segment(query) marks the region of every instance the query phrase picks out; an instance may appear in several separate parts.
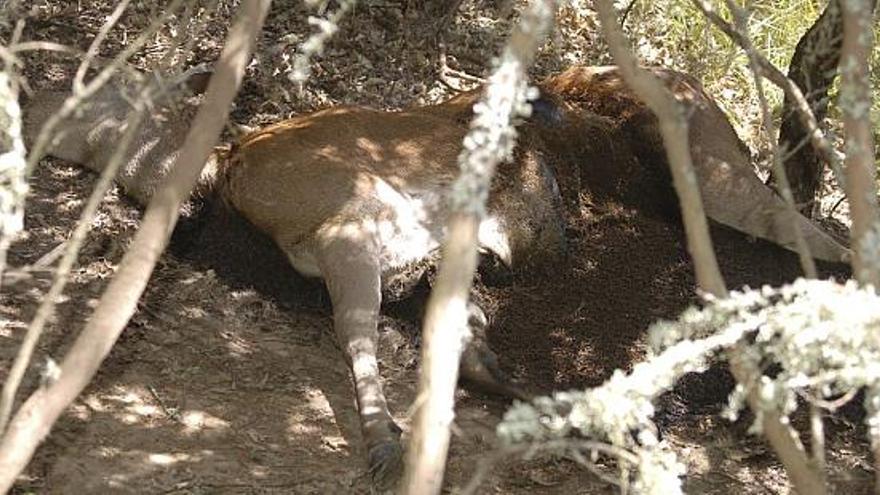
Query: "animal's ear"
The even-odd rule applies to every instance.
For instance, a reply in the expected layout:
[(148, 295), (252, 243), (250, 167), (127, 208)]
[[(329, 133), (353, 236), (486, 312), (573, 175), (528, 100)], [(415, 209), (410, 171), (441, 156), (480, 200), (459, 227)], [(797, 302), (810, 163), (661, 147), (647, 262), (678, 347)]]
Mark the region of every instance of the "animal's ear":
[(543, 93), (538, 98), (530, 102), (532, 106), (532, 112), (529, 120), (538, 124), (551, 127), (561, 125), (563, 118), (562, 111), (558, 103)]

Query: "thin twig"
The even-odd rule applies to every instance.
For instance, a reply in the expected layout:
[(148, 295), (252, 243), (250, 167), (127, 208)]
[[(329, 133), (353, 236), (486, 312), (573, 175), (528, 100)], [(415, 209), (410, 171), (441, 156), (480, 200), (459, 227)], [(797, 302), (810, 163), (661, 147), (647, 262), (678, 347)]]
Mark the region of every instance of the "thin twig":
[(78, 92), (73, 93), (62, 105), (60, 109), (47, 120), (37, 137), (30, 151), (25, 171), (29, 175), (43, 155), (50, 142), (56, 128), (60, 123), (71, 115), (82, 102), (94, 94), (113, 78), (116, 72), (126, 64), (127, 59), (143, 46), (163, 25), (167, 19), (171, 17), (185, 0), (173, 0), (164, 11), (162, 15), (157, 18), (129, 44), (106, 66)]
[[(761, 75), (780, 88), (789, 99), (794, 102), (796, 110), (806, 130), (811, 142), (821, 156), (830, 166), (842, 188), (845, 183), (841, 165), (841, 155), (836, 151), (827, 138), (818, 123), (808, 101), (799, 87), (774, 65), (758, 50), (753, 50), (756, 61), (761, 70)], [(739, 32), (716, 12), (713, 6), (705, 0), (691, 0), (694, 4), (704, 15), (707, 19), (739, 46), (744, 49), (747, 42)]]
[(833, 214), (840, 205), (847, 199), (846, 195), (844, 195), (839, 199), (837, 200), (830, 210), (828, 214), (829, 218)]
[(43, 51), (50, 51), (78, 55), (82, 54), (82, 51), (75, 47), (47, 41), (28, 41), (24, 42), (20, 42), (9, 46), (8, 49), (11, 53), (17, 53), (27, 51), (34, 51), (38, 50)]
[[(589, 471), (599, 479), (610, 485), (617, 486), (623, 485), (622, 484), (620, 477), (615, 478), (601, 471), (595, 463), (591, 462), (578, 450), (572, 448), (568, 453), (576, 463), (580, 465)], [(620, 462), (622, 468), (624, 463)]]
[(630, 0), (629, 4), (625, 8), (620, 16), (619, 26), (623, 27), (624, 26), (629, 15), (632, 11), (638, 0)]
[(65, 252), (68, 241), (66, 240), (60, 243), (55, 247), (42, 256), (28, 268), (34, 270), (39, 270), (48, 268), (51, 265)]
[(116, 6), (114, 10), (101, 27), (93, 40), (81, 62), (74, 77), (73, 84), (74, 93), (80, 93), (83, 89), (83, 82), (87, 71), (94, 57), (97, 56), (101, 45), (108, 34), (124, 12), (130, 0), (121, 0)]
[(487, 81), (483, 78), (479, 77), (452, 68), (448, 65), (447, 58), (446, 46), (444, 43), (440, 43), (438, 51), (439, 73), (440, 81), (455, 90), (460, 91), (463, 89), (452, 83), (449, 79), (450, 76), (463, 80), (480, 84), (483, 84)]
[(20, 40), (25, 27), (25, 19), (17, 19), (12, 35), (10, 39), (10, 44), (17, 44)]
[(564, 452), (570, 454), (575, 462), (589, 470), (603, 481), (610, 484), (620, 486), (621, 481), (598, 471), (595, 464), (584, 458), (582, 452), (597, 452), (616, 459), (622, 464), (636, 466), (639, 460), (637, 456), (628, 450), (614, 445), (593, 440), (585, 440), (569, 438), (564, 438), (540, 442), (510, 445), (499, 448), (483, 456), (478, 463), (476, 469), (465, 487), (460, 490), (459, 495), (473, 495), (479, 488), (494, 466), (504, 458), (517, 455), (527, 460), (542, 452)]
[(730, 0), (725, 1), (734, 19), (734, 28), (738, 34), (748, 59), (761, 109), (764, 128), (771, 146), (773, 174), (777, 181), (778, 189), (786, 205), (787, 212), (794, 231), (795, 244), (802, 268), (807, 278), (817, 278), (816, 266), (798, 222), (798, 214), (791, 188), (783, 163), (780, 151), (776, 143), (776, 130), (764, 90), (762, 74), (763, 70), (758, 57), (757, 52), (748, 33), (747, 20), (747, 12)]
[(148, 385), (147, 388), (151, 395), (158, 404), (163, 411), (166, 416), (167, 417), (175, 421), (175, 422), (182, 423), (182, 418), (180, 412), (178, 408), (168, 407), (157, 391), (152, 385)]
[(21, 65), (21, 61), (11, 50), (4, 46), (0, 45), (0, 59), (2, 59), (5, 69), (5, 70), (9, 70), (10, 68), (17, 67)]

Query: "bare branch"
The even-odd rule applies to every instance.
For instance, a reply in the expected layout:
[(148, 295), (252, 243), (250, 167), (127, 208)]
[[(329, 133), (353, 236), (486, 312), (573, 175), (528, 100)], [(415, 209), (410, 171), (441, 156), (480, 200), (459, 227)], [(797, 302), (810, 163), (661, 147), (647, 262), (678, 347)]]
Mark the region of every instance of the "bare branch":
[(595, 4), (602, 20), (603, 30), (613, 56), (625, 80), (656, 115), (658, 119), (672, 174), (674, 187), (680, 199), (682, 216), (688, 241), (688, 249), (694, 260), (697, 281), (700, 288), (719, 297), (726, 294), (726, 288), (717, 263), (708, 231), (708, 227), (690, 154), (687, 119), (679, 104), (674, 98), (653, 75), (637, 66), (637, 61), (628, 49), (629, 44), (618, 26), (613, 6), (608, 0), (597, 0)]
[(462, 172), (452, 188), (451, 211), (440, 269), (427, 308), (423, 329), (422, 368), (416, 412), (401, 493), (412, 495), (432, 495), (440, 492), (449, 444), (449, 429), (454, 417), (454, 395), (462, 349), (468, 337), (466, 318), (468, 297), (477, 263), (477, 231), (483, 216), (491, 178), (498, 163), (509, 158), (514, 146), (516, 135), (512, 125), (514, 119), (530, 110), (525, 71), (550, 28), (557, 5), (554, 0), (534, 0), (526, 10), (504, 49), (481, 102), (474, 106), (475, 116), (459, 159)]
[(8, 490), (20, 471), (24, 468), (37, 446), (63, 411), (87, 385), (110, 350), (134, 311), (157, 260), (168, 240), (179, 213), (180, 204), (189, 194), (228, 116), (230, 105), (240, 84), (256, 35), (260, 30), (269, 6), (270, 0), (248, 0), (241, 3), (239, 17), (231, 28), (206, 95), (206, 100), (195, 119), (172, 173), (161, 190), (154, 196), (145, 214), (142, 224), (122, 262), (118, 271), (106, 290), (90, 320), (61, 364), (61, 373), (58, 380), (32, 394), (15, 415), (0, 443), (0, 492)]
[(22, 51), (42, 50), (77, 55), (81, 53), (78, 49), (64, 45), (52, 42), (38, 41), (32, 41), (28, 42), (19, 42), (5, 46), (0, 45), (0, 58), (7, 68), (22, 66), (21, 59), (16, 55)]
[(67, 53), (77, 55), (81, 54), (80, 50), (74, 47), (53, 42), (45, 41), (29, 41), (25, 42), (20, 42), (8, 47), (8, 50), (12, 53), (16, 53), (26, 51), (42, 50), (43, 51), (51, 51), (63, 53)]

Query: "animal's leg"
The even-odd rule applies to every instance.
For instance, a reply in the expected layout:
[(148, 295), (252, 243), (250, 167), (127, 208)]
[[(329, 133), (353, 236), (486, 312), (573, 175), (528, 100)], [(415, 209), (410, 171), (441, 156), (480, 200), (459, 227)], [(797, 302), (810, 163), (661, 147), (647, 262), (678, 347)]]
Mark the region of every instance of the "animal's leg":
[(500, 369), (497, 356), (488, 346), (485, 330), (488, 325), (488, 321), (482, 310), (475, 304), (469, 303), (468, 309), (469, 313), (468, 323), (473, 335), (461, 356), (460, 373), (462, 379), (485, 391), (522, 400), (529, 400), (530, 396), (513, 383), (509, 377)]
[(402, 473), (402, 452), (399, 440), (401, 431), (391, 418), (381, 386), (377, 358), (377, 327), (381, 296), (380, 271), (378, 257), (362, 242), (335, 239), (322, 246), (321, 268), (332, 300), (335, 330), (340, 345), (351, 369), (356, 391), (358, 408), (364, 440), (367, 448), (369, 467), (374, 486), (381, 489), (390, 488)]

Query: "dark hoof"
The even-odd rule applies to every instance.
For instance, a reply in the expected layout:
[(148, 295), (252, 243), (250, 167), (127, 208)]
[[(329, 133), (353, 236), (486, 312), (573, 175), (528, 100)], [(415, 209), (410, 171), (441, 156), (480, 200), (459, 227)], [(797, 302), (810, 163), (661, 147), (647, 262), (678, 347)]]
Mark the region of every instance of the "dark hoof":
[(369, 470), (373, 487), (375, 493), (384, 493), (389, 492), (394, 489), (403, 472), (403, 451), (398, 441), (388, 440), (373, 446), (369, 448), (368, 455)]
[(487, 347), (484, 342), (473, 341), (463, 354), (460, 369), (461, 378), (467, 383), (475, 386), (479, 389), (489, 393), (526, 401), (530, 400), (531, 396), (515, 385), (507, 374), (501, 370), (496, 354)]

